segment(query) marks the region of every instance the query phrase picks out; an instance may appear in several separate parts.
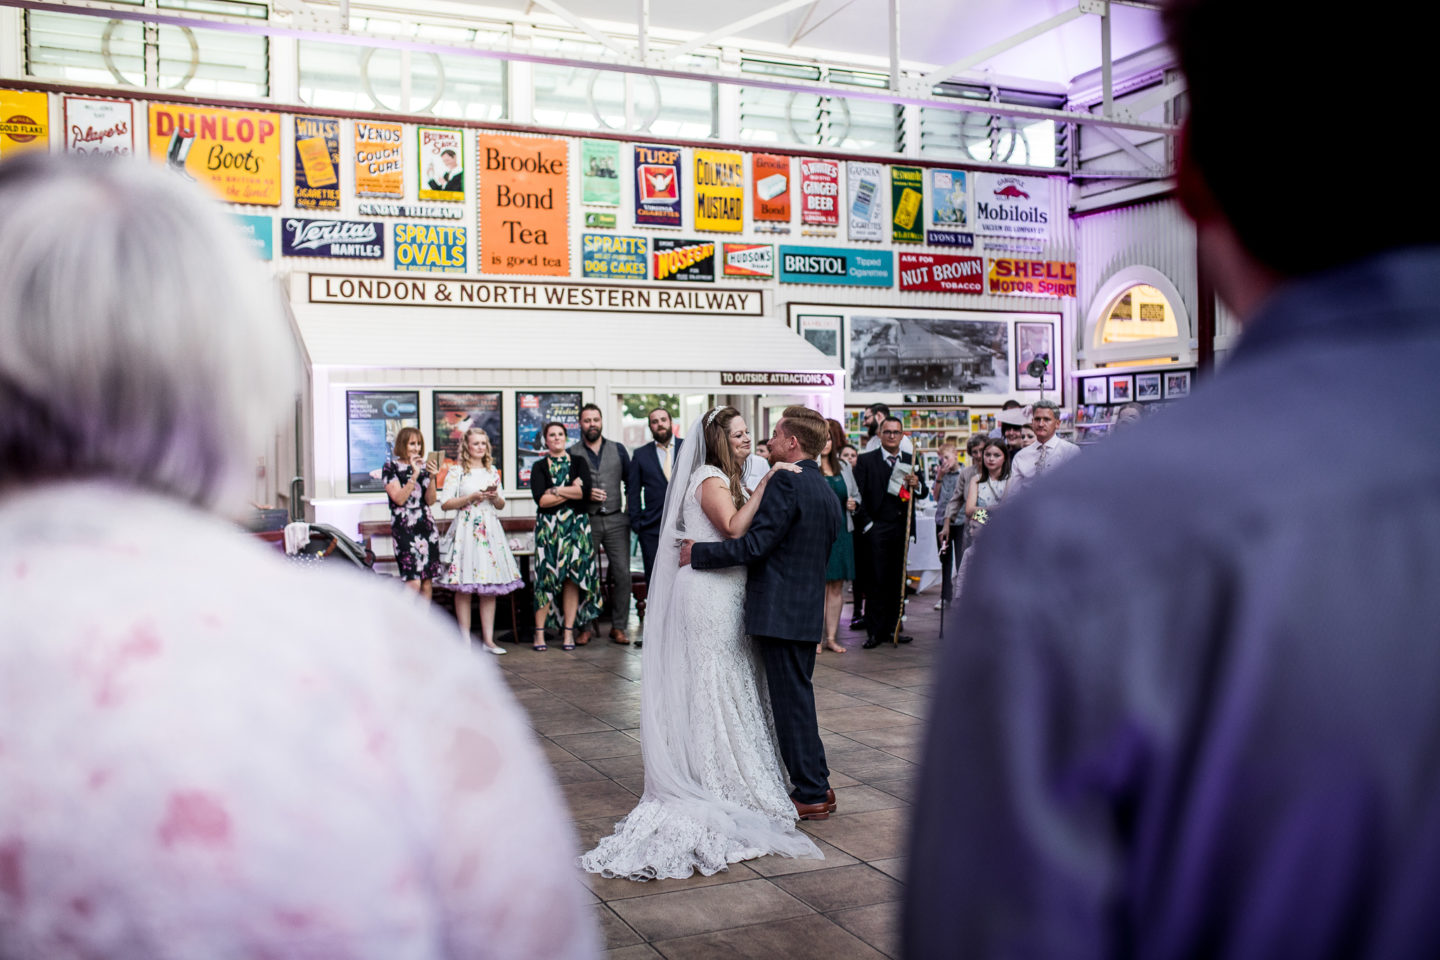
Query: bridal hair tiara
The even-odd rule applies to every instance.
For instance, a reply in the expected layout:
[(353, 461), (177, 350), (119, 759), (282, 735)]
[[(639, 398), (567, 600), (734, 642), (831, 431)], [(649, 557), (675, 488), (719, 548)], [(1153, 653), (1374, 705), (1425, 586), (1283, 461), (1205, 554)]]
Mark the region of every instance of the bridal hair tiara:
[(722, 408), (717, 407), (712, 409), (704, 416), (704, 426), (707, 427), (714, 421), (721, 409)]

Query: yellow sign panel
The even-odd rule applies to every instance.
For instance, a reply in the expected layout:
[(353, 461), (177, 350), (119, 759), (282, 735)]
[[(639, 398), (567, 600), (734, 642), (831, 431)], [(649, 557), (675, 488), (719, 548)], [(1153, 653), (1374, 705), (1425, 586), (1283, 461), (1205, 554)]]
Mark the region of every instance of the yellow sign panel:
[(30, 92), (0, 89), (0, 158), (9, 157), (29, 149), (48, 149), (48, 137), (49, 115), (47, 94), (40, 92)]
[(745, 188), (743, 154), (736, 152), (696, 149), (694, 153), (695, 167), (695, 226), (697, 230), (720, 232), (742, 232), (743, 218)]
[(398, 123), (385, 123), (357, 120), (354, 125), (355, 133), (355, 173), (356, 195), (364, 197), (404, 198), (403, 126)]
[(276, 206), (281, 203), (281, 140), (278, 113), (159, 104), (149, 106), (149, 154), (195, 180), (208, 185), (229, 203)]

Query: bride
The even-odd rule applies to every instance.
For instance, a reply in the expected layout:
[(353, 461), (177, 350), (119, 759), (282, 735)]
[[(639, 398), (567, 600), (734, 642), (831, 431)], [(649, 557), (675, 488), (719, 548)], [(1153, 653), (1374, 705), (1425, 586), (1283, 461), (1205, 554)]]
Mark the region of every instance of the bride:
[(579, 858), (583, 869), (606, 877), (639, 880), (690, 877), (695, 870), (710, 876), (732, 863), (771, 854), (789, 857), (824, 858), (814, 843), (795, 828), (795, 807), (789, 798), (760, 660), (744, 630), (745, 567), (706, 572), (678, 566), (679, 540), (716, 541), (745, 534), (772, 475), (780, 469), (799, 469), (787, 463), (774, 466), (747, 499), (740, 478), (752, 443), (745, 423), (733, 406), (711, 410), (690, 428), (691, 442), (683, 445), (665, 503), (644, 628), (641, 735), (646, 787), (638, 804), (597, 847)]

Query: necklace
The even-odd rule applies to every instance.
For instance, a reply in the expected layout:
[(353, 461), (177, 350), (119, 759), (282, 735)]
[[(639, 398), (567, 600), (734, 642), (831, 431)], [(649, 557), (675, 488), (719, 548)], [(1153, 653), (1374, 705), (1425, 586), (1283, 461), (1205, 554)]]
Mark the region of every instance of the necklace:
[(993, 503), (998, 503), (1004, 499), (1005, 493), (1008, 488), (1008, 484), (1001, 491), (998, 496), (995, 489), (993, 477), (987, 477), (986, 484), (991, 496)]

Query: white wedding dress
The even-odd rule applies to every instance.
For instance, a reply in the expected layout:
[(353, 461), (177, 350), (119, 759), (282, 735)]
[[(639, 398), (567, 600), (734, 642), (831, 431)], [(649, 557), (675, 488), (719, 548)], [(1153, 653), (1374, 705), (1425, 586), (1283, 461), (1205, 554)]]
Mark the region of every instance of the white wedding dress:
[[(579, 864), (589, 872), (635, 880), (690, 877), (695, 870), (709, 876), (733, 863), (769, 854), (822, 858), (816, 844), (795, 828), (796, 818), (776, 740), (762, 661), (743, 627), (746, 574), (744, 565), (707, 572), (674, 565), (662, 573), (660, 563), (677, 564), (676, 551), (663, 549), (654, 569), (662, 607), (647, 614), (642, 681), (642, 747), (646, 768), (646, 790), (638, 805)], [(725, 476), (714, 466), (696, 466), (683, 487), (685, 494), (674, 526), (679, 535), (703, 543), (722, 539), (699, 505), (698, 487), (706, 478)]]

